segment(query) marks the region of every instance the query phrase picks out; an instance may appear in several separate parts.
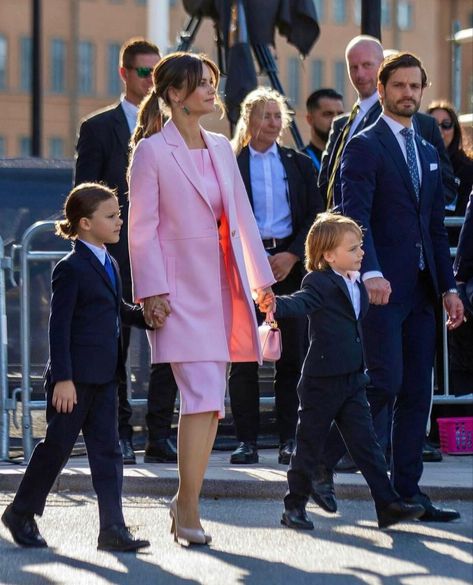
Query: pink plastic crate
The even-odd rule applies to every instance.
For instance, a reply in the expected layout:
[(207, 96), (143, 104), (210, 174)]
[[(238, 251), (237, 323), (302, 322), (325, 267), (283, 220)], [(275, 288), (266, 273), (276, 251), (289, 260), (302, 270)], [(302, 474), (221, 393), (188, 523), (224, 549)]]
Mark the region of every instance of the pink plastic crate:
[(473, 454), (473, 417), (461, 417), (459, 418), (438, 418), (437, 421), (439, 426), (440, 446), (442, 452), (448, 454)]

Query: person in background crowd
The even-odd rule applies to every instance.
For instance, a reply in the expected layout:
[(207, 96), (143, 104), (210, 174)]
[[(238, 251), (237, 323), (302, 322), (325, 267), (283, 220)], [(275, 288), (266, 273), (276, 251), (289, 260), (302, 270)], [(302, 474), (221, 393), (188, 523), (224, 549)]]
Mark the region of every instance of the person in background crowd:
[[(317, 213), (323, 210), (323, 203), (317, 185), (315, 169), (309, 157), (290, 148), (282, 147), (278, 143), (284, 130), (288, 127), (290, 116), (286, 102), (280, 94), (268, 88), (261, 87), (249, 93), (241, 105), (241, 115), (236, 127), (233, 143), (241, 173), (276, 283), (273, 289), (279, 294), (291, 293), (299, 288), (303, 274), (304, 242), (311, 224)], [(280, 360), (276, 361), (274, 386), (279, 444), (279, 463), (288, 464), (293, 450), (297, 418), (298, 400), (296, 388), (300, 373), (307, 340), (307, 321), (305, 317), (297, 319), (281, 320), (279, 324), (285, 339)], [(258, 364), (255, 360), (244, 363), (232, 363), (229, 377), (229, 391), (237, 438), (240, 444), (231, 456), (231, 464), (255, 464), (258, 460), (257, 439), (259, 428), (259, 399)]]
[[(224, 136), (206, 131), (199, 124), (203, 116), (215, 112), (219, 75), (218, 67), (205, 55), (177, 52), (163, 58), (153, 71), (153, 88), (141, 105), (138, 124), (132, 140), (134, 145), (130, 169), (130, 207), (129, 238), (134, 297), (136, 302), (143, 302), (146, 322), (153, 323), (156, 311), (164, 310), (168, 316), (158, 335), (148, 333), (153, 363), (170, 363), (180, 392), (180, 413), (178, 433), (179, 488), (170, 505), (171, 527), (175, 540), (186, 540), (190, 543), (207, 544), (212, 540), (200, 523), (199, 497), (208, 461), (215, 439), (219, 419), (225, 416), (226, 367), (229, 361), (262, 361), (252, 293), (258, 302), (274, 297), (271, 288), (274, 278), (251, 209), (230, 143)], [(162, 103), (166, 108), (169, 120), (163, 125)]]
[[(413, 116), (419, 109), (424, 89), (427, 85), (427, 75), (419, 59), (410, 53), (398, 53), (384, 60), (378, 72), (378, 87), (383, 113), (374, 125), (353, 137), (344, 150), (341, 166), (342, 206), (343, 214), (354, 219), (365, 230), (364, 245), (365, 252), (361, 272), (371, 305), (363, 323), (363, 337), (367, 370), (372, 385), (366, 390), (373, 418), (389, 403), (393, 401), (391, 481), (396, 492), (407, 502), (421, 504), (425, 509), (420, 521), (446, 522), (460, 518), (458, 511), (436, 507), (418, 486), (423, 471), (422, 452), (431, 401), (432, 373), (435, 351), (435, 303), (441, 295), (448, 317), (447, 327), (454, 329), (463, 324), (463, 306), (455, 286), (446, 231), (444, 225), (444, 203), (439, 158), (436, 149), (416, 132)], [(342, 441), (333, 436), (326, 442), (323, 459), (327, 473), (327, 483), (332, 483), (329, 476), (345, 448)]]
[(307, 99), (306, 104), (306, 120), (310, 127), (310, 143), (304, 148), (303, 152), (311, 158), (318, 174), (320, 168), (322, 155), (327, 143), (332, 122), (335, 117), (343, 114), (343, 96), (332, 88), (325, 88), (314, 91)]
[[(129, 162), (129, 142), (137, 120), (138, 107), (152, 86), (152, 70), (161, 57), (156, 45), (142, 38), (131, 38), (123, 44), (120, 51), (119, 73), (124, 86), (124, 92), (119, 102), (89, 116), (81, 123), (76, 150), (75, 185), (87, 181), (99, 181), (117, 189), (124, 224), (118, 244), (110, 246), (110, 251), (119, 264), (123, 281), (123, 295), (126, 302), (132, 302), (132, 291), (127, 232), (128, 220), (128, 189), (126, 174)], [(148, 397), (148, 411), (146, 419), (149, 433), (145, 454), (145, 462), (177, 462), (176, 449), (169, 439), (177, 389), (168, 364), (153, 364), (151, 368)], [(125, 464), (135, 464), (136, 460), (132, 442), (133, 429), (131, 423), (132, 409), (127, 396), (126, 378), (120, 382), (118, 389), (119, 399), (118, 411), (120, 444)], [(124, 360), (126, 360), (130, 339), (130, 328), (124, 326), (123, 333)]]

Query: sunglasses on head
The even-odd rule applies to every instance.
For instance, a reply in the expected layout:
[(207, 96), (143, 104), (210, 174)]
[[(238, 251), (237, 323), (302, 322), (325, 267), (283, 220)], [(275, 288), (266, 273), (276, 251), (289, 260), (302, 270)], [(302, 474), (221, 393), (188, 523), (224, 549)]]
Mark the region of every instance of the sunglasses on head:
[(141, 78), (146, 78), (150, 76), (154, 68), (150, 67), (131, 67), (128, 69), (132, 69), (136, 71), (138, 77)]
[(453, 128), (454, 124), (452, 121), (448, 120), (444, 120), (438, 123), (439, 128), (443, 129), (444, 130), (449, 130)]

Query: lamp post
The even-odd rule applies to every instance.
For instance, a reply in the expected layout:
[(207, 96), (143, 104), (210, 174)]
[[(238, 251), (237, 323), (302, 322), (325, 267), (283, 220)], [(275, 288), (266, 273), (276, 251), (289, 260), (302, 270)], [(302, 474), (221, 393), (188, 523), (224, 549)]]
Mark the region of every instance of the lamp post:
[(381, 41), (381, 0), (362, 0), (361, 15), (361, 33), (373, 36)]
[(31, 103), (31, 155), (37, 157), (41, 157), (42, 127), (42, 107), (41, 64), (41, 0), (32, 0), (32, 79), (31, 92), (32, 96)]

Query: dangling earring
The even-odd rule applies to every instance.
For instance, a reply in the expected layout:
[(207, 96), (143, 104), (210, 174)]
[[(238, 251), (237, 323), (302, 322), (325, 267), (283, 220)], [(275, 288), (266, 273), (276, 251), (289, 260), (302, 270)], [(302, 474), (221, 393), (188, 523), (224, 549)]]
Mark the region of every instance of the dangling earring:
[(190, 110), (186, 105), (182, 105), (182, 109), (183, 111), (186, 115), (190, 115)]

